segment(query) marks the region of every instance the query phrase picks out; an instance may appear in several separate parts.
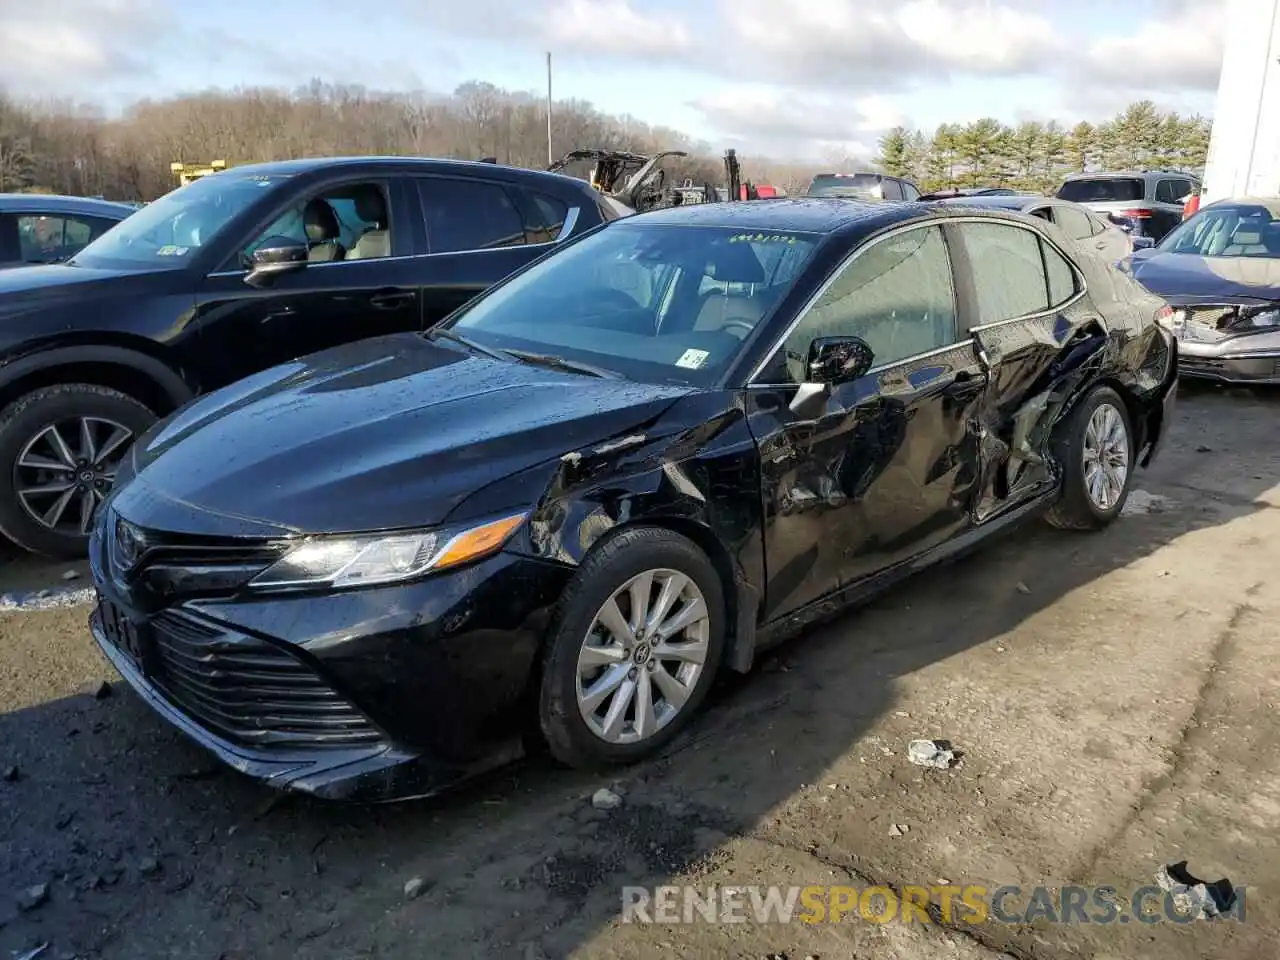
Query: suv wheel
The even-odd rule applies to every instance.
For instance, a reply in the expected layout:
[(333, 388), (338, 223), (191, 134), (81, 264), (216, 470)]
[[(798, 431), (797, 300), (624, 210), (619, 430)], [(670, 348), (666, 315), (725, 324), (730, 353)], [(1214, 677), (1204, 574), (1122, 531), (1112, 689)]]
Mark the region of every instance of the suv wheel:
[(50, 386), (24, 395), (0, 412), (0, 532), (24, 549), (56, 559), (73, 559), (85, 556), (93, 515), (113, 484), (117, 466), (135, 439), (157, 419), (151, 410), (121, 392), (95, 385), (78, 383)]

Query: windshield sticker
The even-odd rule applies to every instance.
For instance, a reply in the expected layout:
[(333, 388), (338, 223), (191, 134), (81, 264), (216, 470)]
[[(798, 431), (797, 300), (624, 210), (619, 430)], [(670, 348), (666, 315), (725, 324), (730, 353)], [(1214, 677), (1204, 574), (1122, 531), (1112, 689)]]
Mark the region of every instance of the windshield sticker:
[(156, 251), (156, 255), (161, 257), (176, 256), (183, 256), (188, 252), (190, 248), (185, 246), (169, 245), (159, 247)]
[(687, 349), (676, 362), (676, 366), (683, 368), (696, 370), (701, 368), (704, 365), (710, 354), (706, 351), (695, 349)]
[(729, 243), (769, 243), (793, 245), (797, 243), (797, 236), (757, 234), (746, 233), (735, 235), (729, 238)]

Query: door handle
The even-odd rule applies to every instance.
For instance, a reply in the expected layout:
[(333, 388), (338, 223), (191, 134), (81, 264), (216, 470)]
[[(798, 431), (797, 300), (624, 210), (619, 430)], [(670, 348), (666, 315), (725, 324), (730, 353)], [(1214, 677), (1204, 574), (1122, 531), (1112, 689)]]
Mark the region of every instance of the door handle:
[(397, 309), (413, 299), (416, 295), (411, 292), (396, 292), (376, 295), (370, 298), (369, 302), (372, 307), (384, 310)]

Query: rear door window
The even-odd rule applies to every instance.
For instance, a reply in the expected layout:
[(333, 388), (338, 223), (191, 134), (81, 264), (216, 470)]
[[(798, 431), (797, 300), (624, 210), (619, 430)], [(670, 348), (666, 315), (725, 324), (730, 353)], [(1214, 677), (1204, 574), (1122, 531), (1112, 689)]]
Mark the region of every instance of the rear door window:
[(1110, 178), (1087, 178), (1068, 181), (1061, 186), (1057, 194), (1058, 199), (1079, 203), (1134, 202), (1143, 200), (1144, 194), (1144, 185), (1142, 179), (1114, 177)]
[(40, 214), (18, 215), (16, 221), (21, 261), (29, 263), (46, 263), (73, 256), (116, 223), (102, 218), (54, 214)]
[(497, 249), (527, 244), (526, 225), (515, 203), (501, 185), (487, 181), (445, 178), (419, 178), (418, 184), (428, 235), (429, 250), (433, 254)]
[(508, 193), (517, 202), (525, 222), (527, 242), (531, 244), (553, 243), (559, 236), (568, 216), (569, 208), (564, 202), (540, 192), (517, 186), (508, 186)]
[(882, 187), (885, 200), (894, 201), (900, 201), (904, 199), (903, 191), (899, 182), (889, 178), (885, 178), (882, 183)]
[(1049, 308), (1048, 285), (1038, 234), (1029, 229), (998, 223), (969, 223), (958, 224), (973, 278), (978, 314), (974, 327), (1045, 312)]

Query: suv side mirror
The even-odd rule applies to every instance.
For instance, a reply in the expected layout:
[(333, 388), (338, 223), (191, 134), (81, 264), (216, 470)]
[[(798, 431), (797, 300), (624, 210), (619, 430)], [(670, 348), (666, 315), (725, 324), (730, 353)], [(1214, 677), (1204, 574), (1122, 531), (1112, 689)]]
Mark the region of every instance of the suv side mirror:
[(267, 286), (278, 276), (302, 269), (307, 266), (309, 251), (307, 245), (286, 237), (273, 237), (268, 239), (248, 256), (249, 270), (244, 282), (251, 286), (259, 288)]
[(808, 382), (833, 386), (859, 379), (867, 374), (874, 363), (874, 352), (865, 341), (857, 337), (825, 337), (815, 339), (810, 345), (806, 366), (806, 378)]

